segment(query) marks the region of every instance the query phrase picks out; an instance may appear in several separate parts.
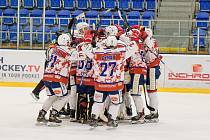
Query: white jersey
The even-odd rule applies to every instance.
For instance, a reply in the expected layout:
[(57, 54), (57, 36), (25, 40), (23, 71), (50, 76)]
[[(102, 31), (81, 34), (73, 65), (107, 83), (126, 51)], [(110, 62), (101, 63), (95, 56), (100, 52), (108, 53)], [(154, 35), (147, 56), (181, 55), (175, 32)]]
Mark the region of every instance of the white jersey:
[[(94, 86), (93, 71), (93, 60), (89, 58), (85, 59), (87, 60), (82, 60), (78, 61), (77, 65), (76, 76), (76, 84), (80, 84), (81, 80), (82, 82), (82, 84), (85, 85), (90, 86)], [(79, 44), (82, 44), (77, 46), (77, 50), (81, 51), (81, 48), (84, 47), (90, 47), (88, 48), (92, 50), (93, 49), (91, 44), (81, 43)], [(86, 46), (87, 45), (89, 46)]]
[(146, 48), (145, 49), (146, 54), (145, 52), (145, 58), (146, 62), (150, 68), (151, 67), (159, 66), (161, 58), (163, 57), (161, 55), (160, 57), (158, 53), (159, 51), (158, 45), (156, 39), (152, 38), (149, 38), (148, 41), (150, 43), (146, 43), (148, 44)]
[[(124, 68), (125, 60), (130, 57), (133, 53), (133, 50), (137, 48), (126, 47), (126, 46), (122, 41), (118, 41), (117, 46), (114, 48), (109, 48), (105, 46), (101, 46), (96, 48), (91, 51), (93, 52), (85, 51), (88, 56), (93, 59), (94, 63), (94, 73), (95, 89), (99, 91), (113, 91), (122, 90), (124, 87)], [(84, 49), (89, 50), (91, 49), (84, 48)]]
[(145, 74), (146, 76), (147, 70), (146, 71), (147, 67), (145, 61), (144, 55), (143, 44), (138, 44), (134, 41), (131, 41), (130, 45), (134, 45), (138, 46), (138, 50), (136, 50), (134, 54), (131, 57), (129, 65), (129, 71), (130, 73), (139, 74)]
[[(44, 72), (43, 80), (57, 82), (61, 82), (65, 84), (67, 84), (71, 66), (71, 62), (72, 60), (76, 60), (80, 59), (79, 54), (74, 48), (69, 48), (65, 46), (56, 46), (53, 48), (52, 49), (49, 61)], [(85, 58), (80, 58), (83, 59)]]

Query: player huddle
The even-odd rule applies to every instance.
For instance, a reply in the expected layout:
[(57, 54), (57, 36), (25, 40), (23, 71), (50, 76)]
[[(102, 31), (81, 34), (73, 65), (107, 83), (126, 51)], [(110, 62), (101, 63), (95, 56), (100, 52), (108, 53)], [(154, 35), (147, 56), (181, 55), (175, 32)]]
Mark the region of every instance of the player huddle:
[[(99, 121), (103, 121), (107, 123), (108, 126), (117, 127), (119, 119), (124, 119), (125, 116), (130, 119), (132, 123), (158, 121), (158, 108), (157, 85), (157, 80), (160, 75), (160, 62), (162, 57), (158, 53), (157, 41), (153, 37), (152, 29), (136, 25), (132, 26), (125, 30), (118, 25), (113, 25), (95, 30), (91, 29), (88, 24), (84, 22), (80, 22), (76, 26), (77, 33), (73, 34), (63, 33), (59, 35), (56, 43), (50, 45), (50, 46), (46, 53), (46, 61), (44, 74), (43, 78), (37, 86), (32, 92), (35, 99), (39, 99), (39, 92), (46, 86), (48, 97), (39, 113), (37, 120), (38, 123), (59, 124), (63, 122), (58, 118), (61, 114), (70, 116), (71, 121), (76, 120), (82, 123), (89, 123), (90, 126), (95, 127), (99, 125)], [(143, 93), (147, 91), (149, 99), (149, 105), (146, 106), (150, 109), (150, 114), (145, 115), (144, 110), (144, 105), (142, 97)], [(49, 121), (44, 117), (49, 109), (50, 110)], [(135, 108), (132, 108), (131, 101), (133, 100)], [(137, 114), (133, 114), (131, 110), (136, 110)], [(66, 104), (68, 108), (64, 108)]]

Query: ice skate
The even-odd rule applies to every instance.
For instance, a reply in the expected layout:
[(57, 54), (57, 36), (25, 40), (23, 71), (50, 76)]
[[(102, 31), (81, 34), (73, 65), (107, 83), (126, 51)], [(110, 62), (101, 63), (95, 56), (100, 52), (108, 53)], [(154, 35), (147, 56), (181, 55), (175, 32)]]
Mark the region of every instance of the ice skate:
[(112, 114), (108, 114), (108, 119), (107, 126), (115, 128), (118, 127), (118, 121), (113, 119), (111, 115)]
[(87, 111), (86, 107), (80, 106), (80, 112), (79, 123), (82, 123), (83, 124), (87, 122)]
[(148, 123), (155, 123), (159, 122), (159, 118), (158, 120), (159, 115), (158, 112), (156, 113), (150, 113), (150, 114), (145, 116), (145, 121)]
[(130, 107), (126, 107), (126, 110), (127, 116), (132, 116), (132, 108)]
[(39, 94), (38, 94), (31, 92), (30, 94), (34, 100), (38, 101), (40, 99)]
[(72, 109), (70, 109), (69, 113), (70, 111), (70, 122), (75, 122), (76, 121), (75, 114), (76, 111)]
[(93, 128), (98, 126), (98, 121), (95, 114), (93, 114), (92, 113), (91, 118), (89, 125)]
[(131, 123), (134, 124), (139, 123), (143, 124), (145, 121), (144, 116), (145, 118), (144, 110), (143, 112), (139, 112), (136, 114), (138, 115), (131, 118)]
[(109, 119), (108, 124), (107, 122), (107, 126), (112, 127), (118, 127), (118, 123), (117, 120)]
[(54, 127), (55, 126), (60, 126), (62, 122), (62, 120), (60, 120), (56, 117), (58, 117), (58, 111), (54, 109), (52, 109), (51, 111), (50, 109), (50, 114), (49, 119), (48, 126)]
[(37, 123), (35, 124), (39, 126), (40, 125), (46, 125), (48, 121), (49, 120), (46, 120), (45, 116), (47, 112), (46, 111), (42, 109), (42, 110), (39, 111), (39, 114), (37, 118)]
[(63, 119), (68, 118), (69, 118), (70, 112), (69, 112), (63, 107), (59, 112), (59, 118)]

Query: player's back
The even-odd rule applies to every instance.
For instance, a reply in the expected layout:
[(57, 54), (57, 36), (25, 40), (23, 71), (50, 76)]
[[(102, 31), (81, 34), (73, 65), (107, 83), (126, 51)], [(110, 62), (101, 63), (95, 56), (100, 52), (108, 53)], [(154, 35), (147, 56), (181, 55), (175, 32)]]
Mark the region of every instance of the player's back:
[(68, 78), (71, 62), (70, 64), (69, 58), (68, 60), (70, 50), (67, 47), (63, 46), (55, 46), (51, 52), (51, 53), (48, 65), (47, 66), (44, 73), (44, 78), (42, 79), (50, 81), (59, 82), (67, 83), (68, 82)]
[(95, 85), (95, 89), (101, 91), (112, 91), (121, 90), (123, 89), (124, 73), (124, 61), (123, 63), (125, 56), (125, 46), (119, 43), (118, 44), (115, 48), (107, 48), (106, 46), (102, 47), (99, 47), (94, 50), (94, 71)]

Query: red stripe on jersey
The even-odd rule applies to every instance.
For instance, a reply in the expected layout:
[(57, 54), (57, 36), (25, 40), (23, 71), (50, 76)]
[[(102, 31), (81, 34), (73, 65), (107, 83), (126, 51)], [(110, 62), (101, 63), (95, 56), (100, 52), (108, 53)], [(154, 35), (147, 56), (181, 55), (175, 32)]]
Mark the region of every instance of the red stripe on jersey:
[(115, 54), (111, 53), (113, 54), (105, 53), (107, 54), (101, 54), (97, 53), (95, 57), (96, 60), (100, 60), (107, 61), (111, 60), (109, 61), (114, 60), (120, 60), (121, 58), (121, 54), (119, 53)]
[(131, 74), (142, 74), (146, 75), (147, 73), (147, 69), (145, 68), (140, 67), (136, 68), (137, 67), (133, 68), (135, 67), (131, 67), (129, 71)]
[(75, 75), (76, 73), (76, 68), (78, 67), (71, 67), (70, 71), (70, 75)]
[(156, 58), (154, 61), (149, 64), (149, 67), (152, 68), (160, 65), (160, 61), (161, 59)]
[(121, 43), (118, 43), (117, 46), (117, 48), (125, 48), (125, 44)]
[(59, 49), (61, 48), (55, 47), (57, 55), (61, 57), (66, 58), (67, 54), (68, 56), (67, 52), (64, 52), (66, 51)]
[[(83, 85), (92, 86), (94, 86), (95, 82), (94, 84), (94, 79), (92, 78), (84, 77), (83, 81), (82, 82)], [(78, 84), (79, 85), (82, 79), (82, 77), (78, 76), (76, 76), (76, 84)]]
[(123, 90), (124, 86), (124, 83), (123, 82), (113, 83), (108, 84), (106, 83), (101, 83), (95, 82), (95, 90), (102, 91), (112, 91)]
[(56, 82), (60, 82), (66, 84), (68, 84), (68, 78), (67, 77), (63, 77), (59, 75), (51, 74), (47, 74), (45, 73), (43, 77), (43, 80), (48, 81)]

